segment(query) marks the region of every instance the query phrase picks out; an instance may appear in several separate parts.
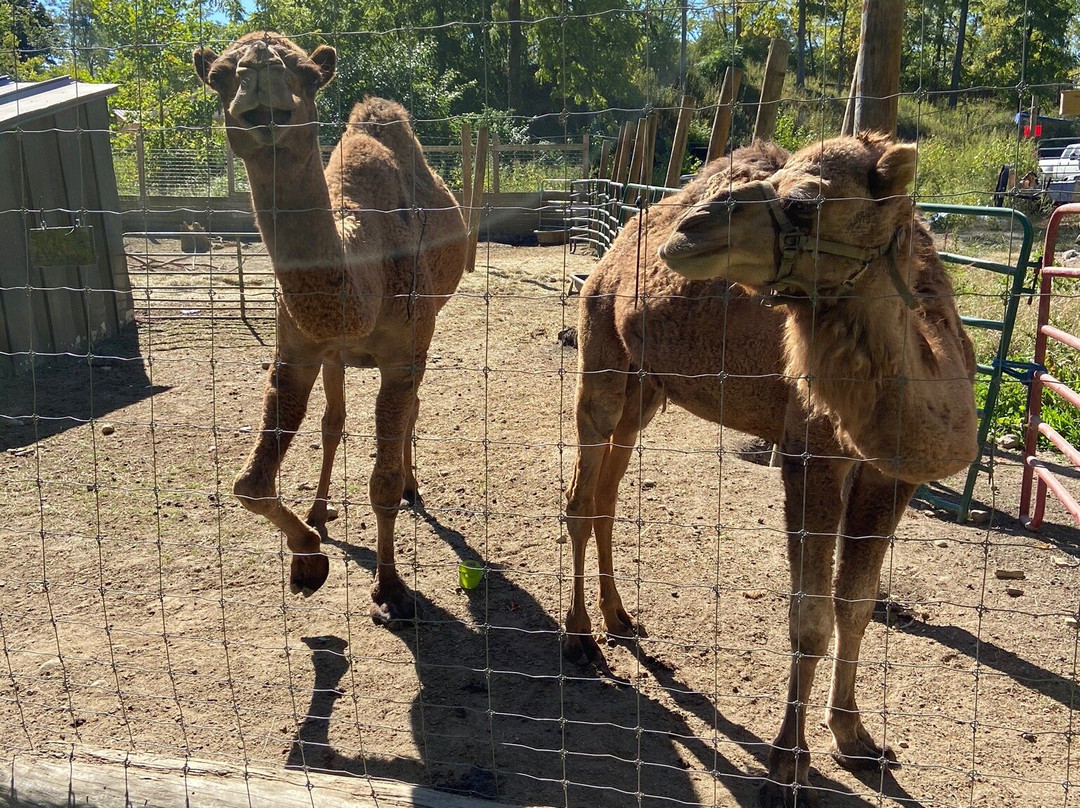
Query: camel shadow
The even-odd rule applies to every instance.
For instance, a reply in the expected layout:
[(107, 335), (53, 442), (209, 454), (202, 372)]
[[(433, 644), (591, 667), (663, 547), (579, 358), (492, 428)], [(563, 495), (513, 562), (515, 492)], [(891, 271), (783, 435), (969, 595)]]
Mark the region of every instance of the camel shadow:
[(909, 635), (930, 640), (963, 654), (983, 666), (1006, 676), (1024, 687), (1039, 693), (1071, 709), (1075, 708), (1077, 694), (1074, 680), (1062, 676), (1026, 660), (983, 637), (979, 637), (967, 630), (954, 625), (936, 625), (916, 620), (899, 622), (884, 609), (875, 609), (874, 620)]
[[(698, 793), (721, 781), (739, 806), (757, 806), (757, 791), (766, 772), (769, 743), (723, 716), (706, 697), (678, 680), (668, 666), (636, 649), (643, 667), (665, 693), (654, 698), (655, 687), (639, 686), (565, 662), (560, 651), (560, 626), (525, 589), (515, 584), (498, 566), (488, 565), (481, 586), (466, 595), (469, 618), (463, 621), (420, 593), (414, 593), (422, 619), (395, 635), (412, 652), (420, 693), (410, 706), (410, 725), (420, 759), (339, 755), (330, 742), (331, 721), (351, 662), (345, 640), (337, 637), (303, 638), (311, 649), (314, 672), (311, 701), (286, 760), (287, 767), (399, 780), (468, 796), (532, 804), (564, 804), (619, 808), (631, 801), (644, 806), (678, 803), (699, 804)], [(423, 511), (420, 515), (460, 559), (481, 560), (462, 535)], [(829, 805), (864, 808), (873, 804), (817, 772), (812, 783), (830, 793)], [(330, 539), (360, 565), (374, 571), (374, 552)], [(719, 744), (699, 735), (687, 721), (688, 712), (716, 729)], [(734, 762), (723, 754), (724, 745), (744, 749), (755, 761), (750, 767)], [(919, 805), (897, 786), (895, 793), (912, 805)], [(660, 700), (674, 700), (677, 710)]]
[(0, 385), (0, 451), (26, 446), (56, 435), (168, 390), (168, 386), (152, 385), (140, 350), (137, 327), (131, 324), (114, 337), (94, 345), (92, 357), (63, 354), (48, 357), (48, 362), (16, 376)]

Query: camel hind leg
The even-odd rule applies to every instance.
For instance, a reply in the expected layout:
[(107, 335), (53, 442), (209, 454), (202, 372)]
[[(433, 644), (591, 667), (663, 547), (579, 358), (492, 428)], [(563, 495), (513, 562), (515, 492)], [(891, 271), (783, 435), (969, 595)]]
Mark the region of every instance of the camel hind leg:
[(833, 758), (847, 769), (879, 768), (884, 761), (896, 761), (896, 755), (890, 747), (875, 742), (862, 723), (854, 692), (856, 672), (863, 635), (871, 617), (878, 594), (881, 567), (889, 545), (889, 539), (917, 486), (887, 478), (866, 462), (857, 470), (848, 499), (840, 542), (835, 584), (836, 650), (827, 718), (827, 723), (834, 737)]

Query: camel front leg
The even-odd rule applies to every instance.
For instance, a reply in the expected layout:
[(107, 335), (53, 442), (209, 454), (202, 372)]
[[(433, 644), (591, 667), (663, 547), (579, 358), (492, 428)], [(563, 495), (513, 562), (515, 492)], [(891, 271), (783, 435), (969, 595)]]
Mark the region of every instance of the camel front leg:
[[(610, 450), (610, 439), (624, 412), (627, 385), (625, 372), (607, 370), (602, 372), (584, 372), (580, 378), (576, 406), (578, 449), (572, 481), (567, 494), (567, 529), (572, 542), (573, 576), (570, 605), (566, 616), (563, 652), (567, 659), (578, 663), (601, 660), (604, 656), (592, 635), (592, 626), (585, 600), (584, 581), (585, 554), (597, 519), (597, 487)], [(610, 528), (609, 524), (606, 564), (610, 586), (614, 588), (610, 556)], [(608, 479), (608, 485), (616, 488), (621, 475)]]
[(804, 460), (801, 442), (786, 441), (782, 469), (784, 483), (791, 589), (789, 608), (789, 636), (792, 652), (784, 718), (769, 755), (769, 774), (759, 793), (763, 808), (790, 808), (817, 804), (817, 795), (809, 788), (810, 755), (805, 733), (807, 708), (818, 663), (827, 652), (833, 629), (833, 608), (831, 596), (835, 534), (841, 517), (844, 479), (850, 467), (850, 461), (812, 455)]
[(403, 449), (404, 481), (404, 487), (402, 497), (404, 503), (411, 507), (423, 507), (423, 501), (415, 474), (413, 451), (413, 441), (420, 403), (418, 396), (414, 395), (413, 406), (411, 416), (407, 425)]
[(876, 743), (863, 725), (855, 697), (855, 680), (863, 635), (870, 620), (878, 593), (881, 566), (889, 545), (888, 537), (892, 534), (916, 487), (886, 477), (865, 462), (857, 470), (846, 508), (835, 581), (836, 651), (827, 718), (827, 723), (834, 737), (833, 757), (841, 765), (851, 770), (879, 768), (885, 761), (896, 761), (896, 755), (890, 747)]
[(633, 620), (625, 609), (616, 587), (612, 553), (612, 537), (619, 485), (625, 474), (640, 432), (650, 423), (662, 401), (660, 390), (650, 382), (633, 379), (627, 385), (628, 397), (604, 458), (596, 488), (594, 530), (597, 547), (600, 590), (599, 605), (605, 621), (605, 629), (609, 635), (625, 638), (636, 636), (647, 636), (643, 626)]
[(341, 440), (345, 419), (345, 394), (344, 390), (345, 372), (341, 359), (337, 357), (334, 362), (324, 362), (322, 370), (323, 382), (326, 399), (326, 406), (322, 420), (322, 464), (315, 498), (305, 521), (321, 533), (325, 531), (330, 481), (337, 449)]
[(409, 439), (408, 428), (415, 414), (416, 389), (422, 378), (423, 368), (381, 368), (381, 383), (375, 406), (376, 454), (369, 486), (369, 493), (377, 527), (377, 571), (371, 594), (373, 603), (371, 613), (374, 623), (394, 628), (417, 619), (415, 600), (398, 574), (395, 562), (394, 535), (397, 514), (401, 506), (405, 481), (403, 444)]
[(247, 509), (266, 517), (285, 534), (288, 548), (293, 554), (290, 575), (291, 591), (310, 595), (322, 586), (329, 574), (329, 560), (320, 550), (320, 536), (283, 503), (277, 492), (277, 478), (283, 458), (304, 417), (309, 396), (320, 366), (318, 362), (302, 363), (280, 361), (280, 356), (275, 356), (275, 361), (268, 374), (259, 436), (244, 468), (234, 481), (233, 493)]

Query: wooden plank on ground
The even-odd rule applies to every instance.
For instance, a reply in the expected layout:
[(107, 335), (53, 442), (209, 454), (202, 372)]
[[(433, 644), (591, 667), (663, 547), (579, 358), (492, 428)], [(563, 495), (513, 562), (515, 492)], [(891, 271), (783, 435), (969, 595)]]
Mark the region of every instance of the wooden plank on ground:
[(170, 759), (134, 753), (109, 752), (93, 753), (81, 752), (71, 757), (51, 757), (30, 753), (8, 754), (0, 768), (0, 800), (9, 805), (49, 808), (129, 808), (142, 805), (157, 808), (289, 808), (302, 805), (312, 808), (500, 808), (498, 803), (455, 795), (397, 782), (298, 771), (245, 768), (191, 759)]

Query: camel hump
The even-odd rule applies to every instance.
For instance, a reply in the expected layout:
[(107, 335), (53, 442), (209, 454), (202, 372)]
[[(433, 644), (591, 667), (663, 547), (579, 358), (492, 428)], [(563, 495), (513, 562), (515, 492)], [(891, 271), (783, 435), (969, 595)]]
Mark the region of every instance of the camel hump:
[(416, 143), (410, 120), (410, 113), (398, 102), (374, 96), (368, 96), (354, 106), (349, 117), (346, 135), (365, 135), (383, 143), (394, 152), (400, 153), (402, 149), (411, 150)]

